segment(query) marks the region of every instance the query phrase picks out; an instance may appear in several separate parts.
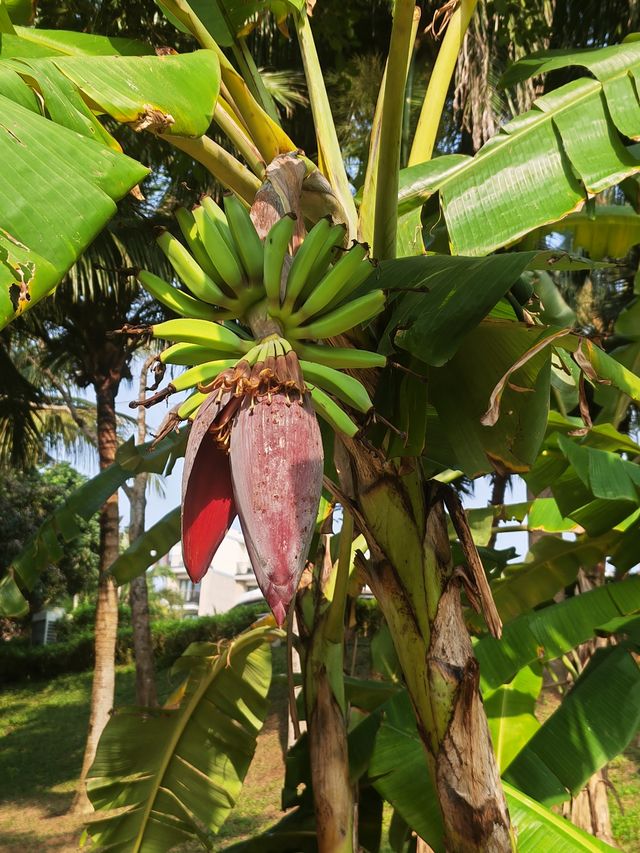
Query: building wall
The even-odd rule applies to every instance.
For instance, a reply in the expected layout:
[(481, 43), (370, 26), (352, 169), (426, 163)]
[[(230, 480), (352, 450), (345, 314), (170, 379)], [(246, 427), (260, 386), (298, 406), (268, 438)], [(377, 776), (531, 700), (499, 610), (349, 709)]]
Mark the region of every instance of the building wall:
[(184, 591), (186, 599), (184, 609), (185, 616), (203, 616), (226, 612), (240, 602), (245, 594), (257, 587), (242, 535), (239, 531), (231, 529), (221, 544), (213, 560), (210, 568), (200, 583), (194, 587), (189, 581), (183, 562), (180, 543), (173, 547), (168, 555), (168, 563), (172, 570), (177, 588)]

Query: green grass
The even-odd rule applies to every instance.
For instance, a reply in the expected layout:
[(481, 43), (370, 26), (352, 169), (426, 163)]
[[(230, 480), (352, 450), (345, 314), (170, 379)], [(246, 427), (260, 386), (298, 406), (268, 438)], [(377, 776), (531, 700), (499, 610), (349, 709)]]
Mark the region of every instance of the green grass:
[[(66, 817), (80, 768), (88, 719), (91, 673), (62, 676), (51, 682), (27, 682), (0, 691), (0, 849), (5, 853), (39, 853), (43, 851), (74, 851), (82, 828), (79, 819)], [(280, 818), (280, 797), (284, 768), (284, 748), (286, 741), (286, 684), (277, 680), (271, 689), (272, 708), (258, 742), (258, 748), (239, 801), (220, 833), (216, 850), (223, 851), (231, 842), (256, 835)], [(610, 765), (609, 778), (621, 802), (612, 793), (609, 797), (614, 835), (619, 845), (627, 853), (640, 853), (640, 746), (633, 745)], [(134, 701), (134, 670), (129, 666), (117, 668), (116, 704), (128, 704)], [(168, 696), (171, 684), (167, 670), (160, 672), (158, 680), (161, 697)], [(274, 672), (284, 671), (284, 649), (275, 649)]]

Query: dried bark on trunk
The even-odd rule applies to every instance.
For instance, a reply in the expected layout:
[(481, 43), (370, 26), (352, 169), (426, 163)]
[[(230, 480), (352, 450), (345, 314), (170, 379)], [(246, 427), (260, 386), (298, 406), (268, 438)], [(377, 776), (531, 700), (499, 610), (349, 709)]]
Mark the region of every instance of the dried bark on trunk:
[(588, 832), (611, 846), (616, 846), (612, 833), (607, 793), (608, 782), (605, 775), (606, 771), (602, 768), (589, 779), (585, 788), (570, 802), (563, 805), (563, 816), (567, 818), (576, 826)]
[[(136, 704), (147, 707), (154, 707), (158, 705), (149, 612), (147, 583), (145, 573), (131, 580), (129, 598), (130, 602), (134, 653), (136, 672)], [(142, 473), (135, 476), (130, 496), (130, 510), (129, 541), (132, 542), (144, 533), (145, 525), (147, 473)], [(146, 409), (139, 406), (137, 416), (138, 428), (137, 443), (142, 444), (146, 438)], [(151, 356), (144, 364), (140, 377), (139, 398), (143, 397), (146, 389), (148, 370), (155, 357)]]
[[(85, 784), (86, 776), (94, 760), (99, 739), (106, 724), (113, 706), (115, 682), (115, 652), (118, 618), (118, 601), (115, 583), (107, 571), (119, 554), (119, 512), (118, 495), (116, 491), (107, 501), (100, 511), (99, 521), (100, 531), (100, 554), (98, 592), (96, 608), (95, 637), (95, 658), (88, 733), (77, 795), (71, 810), (77, 813), (91, 811), (91, 806), (86, 795)], [(104, 469), (114, 462), (118, 443), (116, 427), (115, 399), (119, 382), (111, 377), (96, 387), (98, 448), (100, 469)]]
[(308, 666), (305, 680), (305, 698), (312, 694), (314, 701), (308, 712), (309, 749), (312, 772), (316, 823), (316, 836), (319, 853), (350, 853), (358, 849), (355, 841), (354, 794), (349, 778), (349, 768), (346, 725), (344, 715), (335, 698), (326, 668)]
[[(607, 793), (608, 783), (606, 775), (606, 768), (602, 768), (590, 777), (585, 787), (569, 802), (563, 804), (563, 816), (569, 819), (573, 824), (609, 844), (615, 846), (613, 837)], [(578, 672), (582, 672), (597, 649), (609, 645), (609, 639), (599, 637), (582, 644), (570, 654)], [(605, 565), (602, 561), (588, 573), (581, 569), (578, 574), (577, 585), (580, 595), (603, 584), (605, 577)]]
[[(314, 608), (299, 607), (299, 632), (303, 648), (304, 694), (316, 824), (316, 837), (319, 853), (353, 853), (358, 850), (357, 805), (357, 790), (350, 780), (348, 748), (348, 718), (343, 679), (344, 665), (344, 618), (353, 529), (352, 519), (345, 516), (340, 541), (340, 559), (337, 568), (332, 567), (329, 536), (322, 536), (323, 543), (314, 571), (314, 582), (302, 595), (314, 595)], [(332, 601), (329, 605), (321, 593), (336, 570)], [(311, 625), (304, 621), (313, 612)]]

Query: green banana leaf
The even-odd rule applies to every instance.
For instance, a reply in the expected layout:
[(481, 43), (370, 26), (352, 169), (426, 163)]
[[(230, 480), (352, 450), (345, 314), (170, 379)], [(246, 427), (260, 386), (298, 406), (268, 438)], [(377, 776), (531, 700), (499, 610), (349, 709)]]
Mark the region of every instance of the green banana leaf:
[(572, 237), (572, 249), (585, 251), (591, 259), (598, 260), (605, 258), (624, 258), (632, 247), (640, 242), (640, 216), (630, 205), (596, 205), (593, 212), (580, 211), (569, 215), (559, 223), (547, 225), (530, 233), (520, 245), (519, 249), (535, 248), (544, 235), (556, 232), (569, 233)]
[(235, 804), (255, 750), (256, 740), (268, 710), (267, 695), (271, 679), (271, 656), (269, 642), (284, 633), (269, 626), (249, 629), (221, 649), (218, 644), (199, 644), (197, 661), (193, 661), (186, 687), (168, 707), (157, 709), (128, 707), (117, 709), (108, 723), (100, 740), (94, 764), (89, 772), (87, 787), (89, 797), (96, 810), (108, 814), (89, 823), (88, 832), (101, 849), (125, 853), (163, 853), (178, 844), (198, 840), (209, 850), (213, 838)]
[(546, 271), (539, 271), (531, 275), (534, 291), (540, 302), (540, 317), (544, 323), (572, 328), (576, 322), (576, 314), (565, 301), (551, 276)]
[(536, 665), (524, 667), (512, 681), (483, 697), (485, 710), (500, 771), (502, 774), (540, 727), (535, 715), (535, 704), (542, 688), (542, 668)]
[(556, 814), (503, 780), (503, 789), (507, 798), (512, 823), (517, 829), (518, 853), (537, 853), (544, 850), (553, 850), (553, 853), (608, 853), (613, 853), (617, 849), (576, 827), (568, 820)]
[(615, 333), (621, 336), (633, 340), (640, 338), (640, 300), (635, 299), (632, 303), (621, 311), (616, 320), (615, 325)]
[(637, 505), (640, 499), (640, 469), (637, 464), (626, 460), (614, 452), (581, 445), (568, 437), (560, 435), (558, 439), (558, 446), (570, 462), (572, 468), (586, 487), (594, 497), (612, 501), (628, 501), (632, 505)]
[[(417, 733), (414, 716), (407, 694), (403, 693), (391, 700), (385, 707), (384, 719), (379, 729), (369, 767), (369, 774), (376, 789), (396, 810), (408, 825), (438, 853), (444, 853), (440, 817), (423, 747)], [(570, 822), (557, 816), (510, 785), (505, 783), (504, 788), (513, 826), (517, 834), (518, 853), (538, 853), (549, 850), (565, 853), (600, 853), (614, 849), (573, 826)]]
[(543, 537), (533, 545), (523, 562), (507, 564), (502, 577), (492, 583), (493, 597), (503, 622), (507, 622), (543, 603), (552, 599), (555, 594), (575, 581), (581, 567), (595, 565), (611, 553), (618, 541), (616, 533), (608, 532), (599, 537), (578, 536), (574, 542), (551, 536)]
[(168, 513), (129, 545), (110, 566), (109, 571), (119, 585), (127, 582), (144, 573), (147, 568), (167, 553), (180, 540), (181, 522), (181, 507), (176, 507)]
[(35, 3), (31, 0), (5, 0), (5, 5), (11, 21), (16, 24), (31, 24), (35, 15)]
[(176, 459), (183, 454), (186, 441), (186, 431), (166, 436), (154, 449), (150, 449), (150, 443), (136, 446), (132, 437), (118, 449), (115, 462), (79, 488), (45, 521), (8, 568), (0, 580), (0, 614), (15, 617), (28, 613), (28, 605), (19, 589), (32, 590), (46, 567), (62, 557), (62, 542), (69, 542), (80, 534), (79, 519), (86, 520), (99, 510), (109, 496), (128, 480), (140, 472), (161, 473), (170, 471)]
[(51, 292), (116, 211), (116, 202), (146, 176), (148, 169), (121, 153), (119, 145), (96, 118), (100, 113), (138, 129), (167, 130), (176, 135), (199, 136), (207, 131), (219, 90), (219, 62), (213, 51), (197, 51), (189, 55), (147, 56), (151, 49), (130, 40), (17, 28), (5, 24), (0, 43), (0, 107), (2, 111), (4, 132), (0, 136), (0, 159), (1, 167), (0, 197), (0, 328)]
[(597, 650), (571, 690), (565, 695), (559, 707), (542, 725), (511, 764), (506, 775), (508, 781), (543, 804), (552, 805), (576, 795), (594, 773), (626, 748), (640, 727), (640, 668), (629, 649), (621, 645)]
[(511, 681), (522, 668), (538, 662), (543, 663), (557, 658), (594, 636), (596, 629), (617, 617), (632, 615), (640, 611), (640, 577), (632, 576), (622, 581), (610, 583), (564, 601), (520, 616), (505, 625), (502, 638), (498, 641), (492, 637), (484, 637), (474, 645), (474, 653), (480, 664), (481, 685), (483, 692), (495, 689)]
[(535, 253), (511, 253), (481, 259), (431, 255), (383, 261), (365, 284), (369, 287), (379, 287), (392, 291), (397, 288), (417, 291), (405, 294), (394, 302), (390, 320), (382, 337), (381, 352), (391, 353), (396, 346), (405, 349), (425, 363), (434, 366), (441, 366), (452, 358), (466, 335), (475, 328), (517, 281), (534, 257)]
[[(511, 377), (512, 381), (504, 391), (500, 416), (493, 427), (484, 426), (481, 420), (488, 407), (492, 391), (503, 376), (523, 355), (549, 335), (549, 330), (508, 321), (486, 320), (464, 338), (455, 355), (445, 366), (430, 371), (429, 395), (442, 423), (455, 457), (450, 459), (448, 467), (461, 470), (471, 478), (496, 470), (523, 472), (533, 463), (544, 438), (549, 408), (549, 393), (551, 369), (551, 353), (549, 346), (525, 362)], [(457, 394), (451, 395), (451, 388), (457, 388)]]
[[(618, 183), (640, 169), (640, 162), (635, 152), (624, 145), (623, 137), (640, 138), (640, 108), (633, 78), (640, 65), (640, 43), (634, 41), (602, 49), (571, 54), (555, 60), (573, 64), (576, 59), (599, 79), (580, 78), (538, 98), (531, 110), (512, 120), (474, 156), (448, 155), (402, 170), (398, 209), (402, 213), (421, 205), (438, 190), (454, 254), (483, 255), (509, 244), (534, 229), (559, 220), (582, 205), (588, 197)], [(532, 66), (519, 65), (529, 75)]]
[[(525, 477), (529, 489), (536, 494), (551, 486), (562, 475), (569, 465), (568, 458), (558, 449), (558, 436), (571, 434), (584, 425), (579, 418), (569, 418), (552, 409), (549, 414), (544, 450)], [(635, 456), (640, 455), (640, 446), (629, 436), (620, 432), (610, 424), (600, 424), (591, 428), (580, 440), (580, 445), (615, 452), (623, 452)]]
[[(399, 258), (382, 262), (355, 294), (359, 296), (372, 289), (381, 288), (390, 291), (391, 317), (380, 339), (379, 351), (389, 355), (397, 347), (408, 351), (425, 363), (434, 366), (441, 366), (452, 358), (466, 335), (478, 325), (517, 282), (526, 270), (575, 270), (591, 268), (592, 264), (568, 255), (536, 252), (514, 252), (483, 258), (461, 257), (438, 255)], [(416, 291), (398, 295), (395, 291)]]

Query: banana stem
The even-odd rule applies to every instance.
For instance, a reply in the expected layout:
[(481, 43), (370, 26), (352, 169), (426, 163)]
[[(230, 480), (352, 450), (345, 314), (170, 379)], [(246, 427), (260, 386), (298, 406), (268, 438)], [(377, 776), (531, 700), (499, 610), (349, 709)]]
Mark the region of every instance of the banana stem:
[(307, 14), (305, 10), (297, 17), (296, 27), (318, 144), (319, 165), (329, 181), (345, 212), (350, 239), (356, 238), (357, 213), (344, 164), (321, 68)]
[(414, 0), (397, 0), (395, 4), (393, 23), (387, 66), (380, 131), (379, 154), (376, 181), (375, 208), (373, 236), (373, 256), (381, 260), (395, 257), (396, 249), (398, 178), (404, 104), (404, 90), (409, 59), (411, 52), (414, 15)]
[(460, 4), (451, 18), (434, 66), (422, 106), (408, 162), (409, 166), (429, 161), (431, 159), (446, 98), (457, 60), (469, 24), (478, 0), (460, 0)]
[[(387, 59), (379, 91), (370, 135), (369, 150), (361, 205), (359, 211), (359, 219), (360, 239), (373, 245), (373, 233), (375, 218), (377, 177), (379, 165), (379, 155), (381, 128), (389, 60)], [(411, 44), (415, 47), (415, 41), (420, 18), (420, 9), (415, 9), (411, 34)], [(408, 56), (407, 74), (412, 60)], [(408, 103), (405, 96), (405, 112), (408, 112)], [(403, 145), (409, 145), (404, 142), (404, 129), (403, 131)]]
[(227, 107), (221, 97), (215, 106), (214, 119), (220, 128), (227, 136), (247, 163), (253, 173), (261, 179), (264, 174), (266, 165), (258, 150), (239, 124), (235, 120), (231, 114), (231, 107)]
[(245, 37), (236, 39), (235, 55), (246, 82), (252, 88), (254, 96), (262, 106), (265, 111), (276, 124), (280, 125), (280, 119), (272, 96), (265, 84), (260, 72), (255, 63), (253, 56), (247, 46)]
[(344, 642), (344, 615), (351, 563), (351, 553), (354, 531), (354, 524), (352, 515), (343, 506), (343, 524), (340, 533), (338, 564), (333, 596), (327, 615), (324, 633), (326, 641), (339, 644)]
[(183, 151), (202, 164), (226, 187), (248, 203), (251, 204), (261, 184), (260, 180), (254, 175), (232, 155), (207, 136), (203, 136), (195, 139), (184, 137), (173, 136), (165, 134), (163, 138), (175, 147)]

